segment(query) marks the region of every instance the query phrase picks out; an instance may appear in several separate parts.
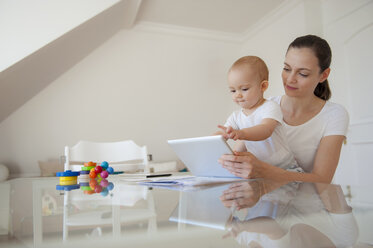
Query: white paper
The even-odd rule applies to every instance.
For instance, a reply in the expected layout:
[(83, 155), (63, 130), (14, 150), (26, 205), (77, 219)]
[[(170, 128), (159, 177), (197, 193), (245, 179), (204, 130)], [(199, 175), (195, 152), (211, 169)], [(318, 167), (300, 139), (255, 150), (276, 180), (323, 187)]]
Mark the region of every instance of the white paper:
[(206, 177), (184, 176), (171, 176), (173, 177), (161, 178), (154, 178), (150, 180), (139, 182), (139, 184), (143, 185), (156, 187), (179, 188), (191, 188), (201, 186), (207, 186), (215, 184), (219, 184), (240, 181), (245, 180), (241, 178), (234, 178), (212, 177)]

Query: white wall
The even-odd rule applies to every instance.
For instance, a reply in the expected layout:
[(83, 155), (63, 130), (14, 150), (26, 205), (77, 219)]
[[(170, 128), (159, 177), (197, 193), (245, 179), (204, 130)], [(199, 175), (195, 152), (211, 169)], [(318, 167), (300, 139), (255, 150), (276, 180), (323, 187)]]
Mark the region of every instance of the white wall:
[(373, 104), (372, 94), (373, 88), (372, 80), (370, 74), (373, 67), (373, 54), (371, 46), (373, 42), (373, 1), (369, 0), (358, 0), (354, 1), (344, 0), (329, 0), (323, 2), (323, 23), (325, 35), (333, 50), (333, 64), (332, 73), (330, 77), (333, 89), (333, 100), (344, 104), (347, 108), (350, 115), (350, 124), (347, 143), (343, 148), (339, 166), (336, 173), (335, 178), (336, 183), (359, 185), (372, 185), (371, 176), (373, 172), (373, 165), (371, 157), (371, 152), (373, 148), (373, 113), (371, 109)]
[(283, 5), (269, 16), (247, 31), (246, 38), (241, 49), (242, 56), (247, 55), (255, 55), (261, 57), (267, 64), (269, 71), (269, 80), (270, 84), (269, 89), (265, 92), (266, 96), (274, 96), (284, 94), (281, 75), (285, 53), (288, 46), (293, 39), (298, 36), (306, 34), (306, 26), (304, 4), (299, 1), (290, 1)]
[(172, 160), (176, 158), (167, 144), (166, 139), (209, 135), (216, 131), (216, 125), (224, 122), (233, 108), (226, 84), (226, 71), (237, 56), (240, 47), (238, 43), (221, 40), (154, 32), (133, 30), (120, 32), (63, 75), (2, 122), (0, 126), (0, 148), (0, 158), (4, 164), (9, 165), (13, 174), (39, 174), (37, 161), (60, 157), (63, 153), (65, 144), (71, 146), (81, 140), (104, 141), (115, 141), (132, 139), (140, 145), (146, 145), (156, 161)]

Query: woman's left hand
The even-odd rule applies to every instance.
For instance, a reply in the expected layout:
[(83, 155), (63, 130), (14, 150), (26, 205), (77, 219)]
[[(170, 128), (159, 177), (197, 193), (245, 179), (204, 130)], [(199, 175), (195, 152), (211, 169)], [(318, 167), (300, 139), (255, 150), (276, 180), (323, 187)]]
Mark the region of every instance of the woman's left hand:
[(235, 176), (247, 179), (256, 178), (265, 178), (265, 174), (266, 164), (256, 158), (252, 153), (248, 152), (235, 152), (234, 155), (230, 154), (226, 154), (222, 155), (220, 159), (218, 160), (220, 164)]

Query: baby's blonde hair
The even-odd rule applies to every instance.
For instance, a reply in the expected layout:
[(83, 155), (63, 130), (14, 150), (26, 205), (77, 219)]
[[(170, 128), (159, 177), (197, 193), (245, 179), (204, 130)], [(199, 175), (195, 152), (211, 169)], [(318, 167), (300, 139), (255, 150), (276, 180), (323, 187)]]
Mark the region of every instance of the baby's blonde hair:
[(269, 72), (267, 67), (264, 61), (260, 58), (256, 56), (245, 56), (243, 57), (242, 57), (235, 62), (234, 62), (229, 71), (230, 71), (234, 68), (240, 66), (247, 66), (247, 68), (254, 69), (254, 71), (256, 71), (260, 81), (264, 81), (264, 80), (268, 81), (269, 77)]

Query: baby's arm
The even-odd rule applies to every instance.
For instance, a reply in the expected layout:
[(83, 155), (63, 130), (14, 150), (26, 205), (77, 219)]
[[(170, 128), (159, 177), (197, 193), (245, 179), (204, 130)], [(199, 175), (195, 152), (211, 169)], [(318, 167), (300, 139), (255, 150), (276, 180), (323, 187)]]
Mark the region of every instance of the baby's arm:
[(273, 119), (267, 118), (262, 120), (262, 122), (258, 125), (249, 128), (245, 128), (237, 131), (240, 131), (239, 134), (240, 139), (245, 140), (257, 141), (264, 140), (270, 137), (278, 124), (279, 124), (278, 121), (277, 121)]
[(270, 137), (278, 124), (278, 121), (275, 120), (270, 118), (267, 118), (262, 120), (262, 122), (258, 125), (249, 128), (245, 128), (240, 130), (236, 130), (231, 127), (218, 126), (226, 133), (225, 139), (226, 138), (237, 140), (242, 140), (257, 141), (264, 140)]

